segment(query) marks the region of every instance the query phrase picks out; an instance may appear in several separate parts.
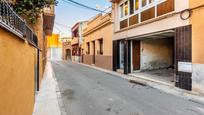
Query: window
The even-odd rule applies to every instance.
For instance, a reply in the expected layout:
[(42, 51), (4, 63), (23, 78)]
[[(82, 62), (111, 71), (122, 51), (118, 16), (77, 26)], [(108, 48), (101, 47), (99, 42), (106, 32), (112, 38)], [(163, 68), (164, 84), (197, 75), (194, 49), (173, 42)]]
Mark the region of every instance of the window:
[(87, 50), (86, 54), (90, 54), (90, 43), (88, 41), (87, 46)]
[(127, 16), (128, 14), (128, 9), (129, 11), (128, 6), (128, 2), (127, 0), (124, 4), (124, 15)]
[(134, 0), (130, 0), (129, 4), (130, 10), (130, 15), (134, 13)]
[(123, 17), (128, 15), (129, 8), (128, 5), (128, 1), (126, 1), (126, 2), (120, 5), (120, 17), (123, 18)]
[(154, 2), (156, 0), (142, 0), (142, 7), (144, 7)]
[(124, 16), (123, 12), (124, 10), (123, 9), (123, 5), (124, 4), (120, 5), (120, 17), (122, 18)]
[(139, 8), (139, 0), (135, 0), (135, 10), (138, 10)]
[(99, 49), (98, 54), (103, 55), (103, 39), (100, 39), (98, 40), (99, 44)]
[[(136, 24), (141, 22), (142, 18), (141, 14), (144, 14), (144, 11), (150, 12), (148, 11), (151, 9), (151, 13), (150, 14), (155, 14), (153, 15), (158, 16), (157, 14), (152, 12), (153, 10), (151, 8), (155, 8), (155, 6), (157, 6), (164, 1), (167, 1), (165, 0), (121, 0), (122, 2), (118, 5), (120, 6), (119, 9), (119, 17), (120, 29), (122, 29), (128, 27), (128, 26)], [(150, 15), (148, 13), (147, 12), (146, 16)]]

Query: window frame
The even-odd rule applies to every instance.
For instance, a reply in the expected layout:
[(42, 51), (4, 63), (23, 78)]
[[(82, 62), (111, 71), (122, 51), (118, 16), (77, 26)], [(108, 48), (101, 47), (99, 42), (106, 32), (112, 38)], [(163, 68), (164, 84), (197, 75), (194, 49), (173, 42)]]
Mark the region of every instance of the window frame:
[[(135, 4), (136, 0), (134, 0), (134, 6), (133, 4), (134, 8), (133, 14), (130, 14), (130, 0), (122, 0), (119, 4), (119, 9), (118, 7), (119, 11), (118, 10), (119, 14), (119, 22), (129, 18), (134, 15), (137, 15), (138, 13), (139, 17), (139, 24), (140, 22), (141, 17), (140, 19), (140, 13), (151, 8), (152, 7), (157, 6), (157, 5), (162, 3), (166, 1), (168, 0), (155, 0), (151, 3), (149, 3), (149, 0), (145, 0), (147, 1), (147, 5), (143, 7), (142, 6), (142, 0), (138, 0), (139, 4), (138, 3), (138, 7), (137, 11), (135, 8)], [(128, 14), (129, 15), (125, 16), (124, 11), (124, 6), (125, 2), (128, 2)], [(123, 5), (123, 17), (121, 17), (121, 5)], [(129, 22), (128, 20), (128, 24), (129, 26)]]
[[(121, 1), (121, 3), (119, 5), (119, 19), (122, 20), (123, 20), (129, 17), (130, 11), (129, 7), (130, 9), (129, 4), (129, 0), (125, 0)], [(124, 6), (125, 2), (127, 2), (128, 9), (128, 13), (129, 14), (125, 15), (125, 4)], [(123, 5), (123, 11), (121, 11), (121, 5)], [(123, 17), (121, 16), (121, 12), (123, 12)], [(133, 12), (133, 14), (134, 14), (134, 13)]]
[(90, 42), (88, 42), (86, 43), (87, 47), (87, 52), (85, 53), (89, 55), (90, 53)]
[(98, 54), (101, 55), (103, 55), (103, 49), (104, 51), (103, 46), (103, 38), (99, 39), (98, 40), (99, 46), (99, 50)]

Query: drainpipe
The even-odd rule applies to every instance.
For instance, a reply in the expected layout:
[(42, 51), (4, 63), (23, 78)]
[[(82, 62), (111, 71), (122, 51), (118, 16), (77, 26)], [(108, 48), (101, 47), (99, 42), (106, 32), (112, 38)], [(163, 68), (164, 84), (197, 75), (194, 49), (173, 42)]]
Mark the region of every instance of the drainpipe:
[(39, 54), (40, 52), (38, 48), (37, 51), (37, 91), (39, 91), (39, 81), (40, 83), (39, 76), (39, 61), (40, 57)]

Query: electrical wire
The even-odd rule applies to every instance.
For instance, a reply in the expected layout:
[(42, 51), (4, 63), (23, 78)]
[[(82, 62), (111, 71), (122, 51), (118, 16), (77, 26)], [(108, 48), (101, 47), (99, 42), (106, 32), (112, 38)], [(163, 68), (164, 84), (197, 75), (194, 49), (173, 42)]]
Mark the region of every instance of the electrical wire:
[(72, 3), (72, 6), (74, 4), (87, 9), (95, 11), (102, 13), (108, 13), (106, 12), (105, 11), (94, 8), (91, 7), (78, 2), (71, 0), (61, 0), (64, 1), (64, 2), (69, 4)]
[(63, 27), (70, 28), (71, 30), (72, 27), (67, 25), (56, 22), (54, 23), (56, 24)]

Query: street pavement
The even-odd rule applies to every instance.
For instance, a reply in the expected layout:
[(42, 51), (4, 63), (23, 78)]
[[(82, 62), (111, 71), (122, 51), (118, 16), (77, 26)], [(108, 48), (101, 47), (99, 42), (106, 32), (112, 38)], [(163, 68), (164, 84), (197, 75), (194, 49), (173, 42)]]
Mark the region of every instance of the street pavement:
[(120, 77), (116, 76), (100, 71), (84, 66), (75, 63), (64, 61), (52, 61), (51, 63), (53, 68), (54, 74), (58, 83), (59, 89), (60, 90), (65, 111), (66, 111), (67, 115), (204, 115), (204, 105), (179, 97), (169, 94), (142, 84), (131, 83), (124, 79)]

